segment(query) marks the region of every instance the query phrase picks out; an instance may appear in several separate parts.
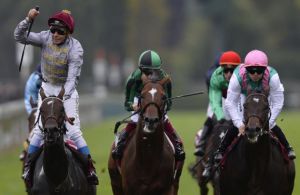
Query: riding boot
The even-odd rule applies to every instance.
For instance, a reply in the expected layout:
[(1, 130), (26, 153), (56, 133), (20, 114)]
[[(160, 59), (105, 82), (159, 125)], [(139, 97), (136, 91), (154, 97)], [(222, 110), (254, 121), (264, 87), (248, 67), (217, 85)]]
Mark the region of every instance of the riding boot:
[(208, 157), (208, 161), (206, 165), (205, 164), (205, 168), (202, 174), (202, 175), (205, 179), (209, 179), (211, 176), (211, 170), (213, 163), (213, 155), (210, 155), (209, 159)]
[(136, 123), (128, 123), (126, 127), (118, 134), (118, 138), (117, 143), (115, 147), (112, 151), (112, 156), (114, 160), (116, 160), (120, 161), (122, 157), (124, 149), (126, 145), (127, 138), (129, 137), (131, 131), (135, 129), (136, 127)]
[(272, 131), (276, 136), (279, 140), (282, 145), (283, 143), (283, 145), (287, 151), (288, 155), (288, 157), (292, 160), (296, 158), (296, 155), (293, 149), (288, 142), (285, 136), (280, 127), (276, 125), (277, 126), (275, 126), (271, 129)]
[(87, 168), (87, 180), (90, 185), (98, 185), (99, 183), (98, 176), (97, 178), (96, 170), (93, 164), (93, 161), (90, 154), (89, 156), (88, 154), (87, 159), (87, 163), (88, 161)]
[(165, 128), (165, 130), (168, 136), (171, 140), (174, 145), (175, 153), (175, 160), (178, 161), (184, 161), (185, 159), (185, 153), (184, 151), (182, 142), (180, 138), (177, 134), (175, 130), (169, 121), (170, 120), (166, 120), (164, 124)]
[(27, 189), (31, 188), (33, 184), (33, 174), (35, 161), (36, 161), (41, 151), (42, 150), (39, 150), (35, 152), (30, 154), (27, 154), (27, 156), (25, 160), (24, 167), (24, 172), (22, 176), (22, 178), (24, 181), (26, 185)]
[(23, 143), (23, 150), (19, 156), (20, 161), (24, 161), (27, 154), (27, 152), (29, 145), (29, 141), (27, 138)]
[(225, 136), (221, 142), (221, 143), (215, 154), (214, 161), (215, 159), (215, 163), (219, 163), (222, 159), (225, 152), (227, 148), (232, 142), (234, 138), (238, 135), (238, 129), (236, 127), (232, 127), (234, 128), (229, 129), (225, 135)]
[(205, 123), (200, 137), (199, 143), (200, 144), (196, 145), (196, 149), (195, 150), (194, 155), (199, 156), (203, 156), (205, 153), (206, 144), (207, 138), (210, 133), (212, 129), (212, 125), (207, 124), (209, 119), (211, 120), (212, 119), (208, 118)]

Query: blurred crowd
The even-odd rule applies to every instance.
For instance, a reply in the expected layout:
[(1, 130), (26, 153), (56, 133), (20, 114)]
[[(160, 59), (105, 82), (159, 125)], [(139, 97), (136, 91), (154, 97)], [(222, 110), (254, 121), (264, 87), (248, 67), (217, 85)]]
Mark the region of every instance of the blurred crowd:
[(126, 58), (122, 61), (121, 58), (118, 54), (115, 53), (107, 54), (105, 50), (101, 48), (96, 53), (92, 67), (93, 73), (94, 91), (94, 95), (101, 97), (105, 97), (108, 91), (113, 92), (122, 92), (125, 83), (128, 76), (133, 72), (136, 67), (136, 63), (132, 59)]

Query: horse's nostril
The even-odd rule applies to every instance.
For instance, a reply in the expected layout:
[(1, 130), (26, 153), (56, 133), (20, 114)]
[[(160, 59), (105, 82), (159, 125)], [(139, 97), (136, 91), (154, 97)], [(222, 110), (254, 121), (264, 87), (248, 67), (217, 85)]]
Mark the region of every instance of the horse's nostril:
[(256, 127), (256, 132), (258, 132), (262, 129), (260, 127)]

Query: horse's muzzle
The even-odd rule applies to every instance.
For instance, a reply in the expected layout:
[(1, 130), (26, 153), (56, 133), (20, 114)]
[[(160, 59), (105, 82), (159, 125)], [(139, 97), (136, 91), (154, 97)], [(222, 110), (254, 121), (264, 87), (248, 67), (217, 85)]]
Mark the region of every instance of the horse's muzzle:
[(144, 130), (145, 133), (151, 133), (155, 132), (155, 130), (157, 127), (159, 123), (159, 118), (157, 117), (152, 118), (148, 117), (145, 117), (144, 122), (145, 123)]
[(246, 134), (248, 139), (250, 143), (256, 143), (260, 134), (261, 128), (259, 127), (247, 127), (246, 130)]

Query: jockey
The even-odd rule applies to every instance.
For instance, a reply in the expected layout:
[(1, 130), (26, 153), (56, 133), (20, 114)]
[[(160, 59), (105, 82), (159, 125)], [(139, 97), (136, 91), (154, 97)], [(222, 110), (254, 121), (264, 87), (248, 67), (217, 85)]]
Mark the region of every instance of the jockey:
[[(206, 113), (207, 117), (204, 123), (203, 129), (200, 129), (197, 133), (195, 139), (195, 150), (194, 155), (198, 156), (202, 156), (204, 154), (202, 145), (205, 144), (202, 140), (207, 138), (201, 138), (202, 132), (209, 131), (211, 130), (205, 130), (208, 129), (213, 128), (215, 121), (213, 118), (213, 114), (210, 103), (208, 103), (207, 111)], [(205, 75), (205, 81), (207, 89), (208, 93), (209, 91), (210, 80), (213, 73), (220, 65), (219, 63), (221, 55), (222, 54), (218, 55), (214, 63), (207, 71)]]
[[(161, 67), (162, 62), (160, 56), (155, 52), (151, 50), (147, 50), (140, 55), (139, 60), (139, 68), (134, 71), (129, 77), (126, 84), (125, 101), (125, 109), (128, 111), (136, 111), (139, 109), (138, 104), (138, 98), (140, 94), (143, 87), (141, 79), (142, 74), (149, 75), (154, 71), (158, 72), (162, 79), (168, 76)], [(123, 151), (125, 147), (126, 141), (132, 131), (136, 128), (136, 124), (138, 120), (138, 114), (131, 116), (131, 123), (128, 123), (126, 127), (119, 133), (117, 142), (116, 146), (112, 152), (112, 155), (115, 160), (120, 161), (122, 157)], [(183, 161), (185, 158), (185, 153), (183, 149), (183, 145), (181, 139), (177, 134), (171, 123), (165, 114), (164, 124), (164, 128), (166, 133), (174, 145), (175, 149), (175, 157), (176, 161)], [(167, 85), (165, 90), (168, 98), (171, 98), (172, 88), (171, 84)], [(168, 100), (167, 104), (166, 111), (170, 110), (172, 102)]]
[(231, 51), (225, 51), (221, 56), (219, 60), (220, 67), (217, 68), (213, 73), (210, 80), (209, 88), (208, 93), (209, 91), (209, 103), (214, 117), (209, 118), (209, 116), (206, 121), (201, 134), (199, 143), (196, 147), (195, 156), (203, 156), (205, 152), (206, 140), (211, 131), (213, 127), (213, 118), (215, 118), (219, 122), (225, 119), (229, 119), (229, 117), (226, 118), (223, 109), (222, 99), (226, 97), (227, 89), (230, 79), (235, 68), (241, 63), (241, 59), (238, 53)]
[(245, 125), (243, 121), (243, 115), (237, 113), (235, 108), (237, 105), (238, 99), (241, 95), (243, 96), (242, 100), (244, 101), (248, 94), (248, 89), (260, 91), (265, 91), (269, 92), (269, 100), (271, 112), (271, 116), (269, 120), (269, 129), (276, 135), (279, 140), (284, 146), (288, 153), (289, 159), (295, 159), (296, 157), (295, 153), (292, 148), (289, 144), (287, 140), (280, 127), (275, 122), (277, 117), (281, 111), (283, 106), (284, 100), (284, 89), (278, 74), (276, 70), (268, 65), (268, 59), (267, 55), (263, 52), (258, 50), (252, 50), (246, 55), (244, 63), (239, 66), (234, 72), (234, 74), (231, 79), (228, 88), (228, 95), (225, 102), (225, 108), (229, 113), (232, 119), (233, 123), (235, 127), (229, 130), (220, 145), (215, 156), (215, 159), (217, 163), (221, 160), (226, 149), (232, 141), (239, 133), (244, 134), (245, 129)]
[[(31, 97), (33, 101), (37, 106), (38, 98), (38, 93), (41, 86), (42, 79), (41, 78), (41, 68), (40, 64), (39, 64), (34, 72), (32, 72), (27, 81), (25, 86), (24, 97), (24, 101), (27, 114), (30, 115), (33, 109), (31, 104), (30, 101)], [(27, 138), (25, 142), (24, 140), (24, 149), (20, 155), (19, 157), (21, 161), (23, 161), (25, 157), (28, 147), (29, 141)]]
[(41, 71), (41, 67), (42, 66), (38, 65), (35, 71), (31, 73), (31, 74), (28, 79), (25, 86), (24, 97), (24, 101), (26, 110), (28, 115), (32, 112), (32, 107), (30, 103), (30, 99), (32, 98), (35, 104), (36, 103), (38, 102), (38, 96), (39, 90), (41, 86), (42, 80)]
[[(83, 50), (80, 42), (71, 36), (74, 30), (74, 20), (70, 12), (66, 10), (56, 13), (48, 19), (49, 30), (43, 31), (37, 33), (31, 32), (27, 38), (26, 35), (30, 24), (40, 12), (32, 8), (28, 13), (27, 17), (18, 24), (14, 32), (15, 40), (18, 42), (25, 44), (30, 44), (41, 48), (41, 60), (42, 86), (47, 96), (57, 96), (63, 86), (65, 90), (64, 99), (64, 105), (65, 111), (68, 117), (75, 117), (74, 126), (67, 122), (66, 121), (67, 137), (73, 141), (77, 147), (79, 152), (85, 155), (88, 160), (88, 167), (86, 173), (88, 182), (92, 185), (98, 185), (98, 180), (95, 169), (92, 162), (89, 149), (83, 136), (80, 127), (79, 113), (78, 107), (79, 97), (76, 89), (81, 71), (81, 67), (83, 63)], [(33, 165), (40, 147), (43, 140), (43, 135), (37, 124), (33, 131), (33, 132), (28, 150), (28, 156), (25, 164), (23, 177), (28, 187), (32, 186)], [(42, 102), (39, 94), (38, 103), (38, 109)]]

